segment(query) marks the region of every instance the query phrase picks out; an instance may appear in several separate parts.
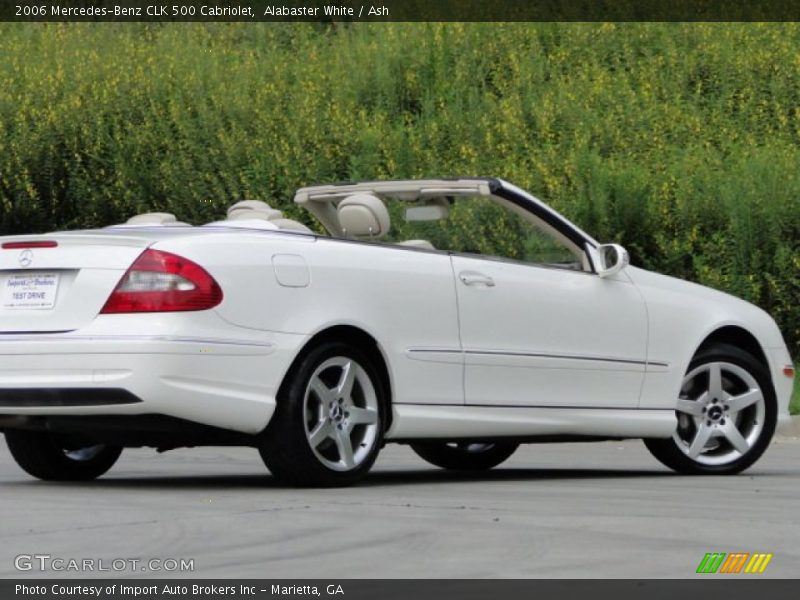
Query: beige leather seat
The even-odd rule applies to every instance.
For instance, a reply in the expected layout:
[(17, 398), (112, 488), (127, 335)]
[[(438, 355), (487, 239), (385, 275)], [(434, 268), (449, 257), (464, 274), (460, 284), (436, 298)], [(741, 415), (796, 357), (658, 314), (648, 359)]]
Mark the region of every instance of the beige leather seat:
[(313, 231), (305, 225), (295, 220), (281, 217), (283, 218), (277, 218), (271, 219), (271, 222), (275, 224), (280, 229), (284, 230), (297, 231), (307, 233), (313, 233)]
[(232, 221), (257, 219), (258, 220), (270, 220), (283, 217), (281, 211), (274, 209), (264, 202), (257, 200), (243, 200), (232, 205), (227, 211), (227, 219)]
[(408, 240), (397, 243), (402, 246), (418, 248), (422, 249), (435, 250), (435, 246), (430, 242), (426, 240), (418, 239)]
[[(337, 207), (339, 222), (344, 236), (356, 239), (379, 239), (384, 237), (389, 233), (391, 222), (388, 210), (384, 202), (379, 198), (371, 194), (363, 193), (350, 196), (342, 200)], [(431, 243), (425, 240), (408, 240), (396, 244), (402, 246), (429, 249), (435, 249)]]
[(126, 221), (126, 225), (134, 225), (138, 226), (155, 225), (188, 226), (189, 224), (178, 221), (175, 215), (171, 213), (157, 212), (151, 212), (133, 216)]
[(290, 219), (284, 217), (282, 212), (269, 206), (266, 202), (255, 200), (243, 200), (232, 205), (227, 212), (227, 221), (233, 221), (256, 220), (268, 221), (274, 224), (279, 229), (312, 233), (310, 229), (300, 222)]
[(272, 213), (277, 213), (278, 218), (282, 217), (282, 213), (276, 210), (272, 211), (252, 210), (247, 210), (243, 211), (237, 211), (228, 215), (226, 221), (241, 221), (252, 220), (273, 221), (276, 215)]

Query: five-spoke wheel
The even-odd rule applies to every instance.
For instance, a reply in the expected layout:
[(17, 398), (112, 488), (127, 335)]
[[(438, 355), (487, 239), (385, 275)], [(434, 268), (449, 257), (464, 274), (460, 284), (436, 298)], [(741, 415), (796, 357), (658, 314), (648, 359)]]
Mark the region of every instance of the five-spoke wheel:
[(758, 439), (764, 426), (765, 404), (764, 394), (755, 378), (744, 369), (730, 362), (713, 361), (702, 365), (689, 372), (684, 379), (682, 391), (677, 406), (679, 425), (674, 435), (675, 442), (690, 458), (704, 464), (723, 464), (746, 454)]
[(328, 342), (318, 346), (303, 356), (294, 367), (279, 395), (276, 411), (264, 436), (260, 451), (264, 461), (275, 477), (298, 485), (315, 486), (349, 485), (363, 477), (372, 465), (383, 442), (383, 417), (386, 404), (384, 387), (372, 357), (361, 349), (340, 342)]
[(676, 407), (677, 427), (671, 440), (647, 440), (647, 445), (656, 458), (677, 471), (689, 473), (734, 473), (747, 468), (763, 453), (774, 431), (776, 419), (775, 401), (768, 375), (763, 366), (752, 356), (735, 347), (720, 344), (701, 352), (692, 362), (684, 378)]
[(367, 459), (378, 435), (379, 412), (377, 395), (373, 383), (364, 368), (354, 359), (344, 356), (337, 356), (324, 361), (315, 371), (307, 385), (304, 401), (304, 418), (308, 442), (317, 458), (328, 468), (338, 471), (353, 470)]

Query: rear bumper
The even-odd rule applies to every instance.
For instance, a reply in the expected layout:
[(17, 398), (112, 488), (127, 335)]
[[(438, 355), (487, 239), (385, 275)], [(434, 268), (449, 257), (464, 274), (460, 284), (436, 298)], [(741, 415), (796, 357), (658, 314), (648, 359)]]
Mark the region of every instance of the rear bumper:
[(97, 415), (163, 415), (248, 434), (258, 433), (265, 428), (274, 411), (278, 388), (291, 362), (307, 337), (301, 335), (260, 332), (235, 329), (234, 333), (244, 332), (243, 338), (189, 337), (180, 335), (82, 334), (13, 335), (0, 337), (0, 415), (61, 416)]
[(140, 403), (142, 400), (126, 390), (118, 388), (0, 388), (0, 407), (19, 408), (17, 407), (39, 408), (99, 406), (108, 406)]

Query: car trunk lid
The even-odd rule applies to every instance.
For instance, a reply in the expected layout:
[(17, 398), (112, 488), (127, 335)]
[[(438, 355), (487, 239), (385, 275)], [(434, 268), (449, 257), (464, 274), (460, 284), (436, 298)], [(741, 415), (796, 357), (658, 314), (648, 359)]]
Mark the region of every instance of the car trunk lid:
[(0, 333), (43, 333), (75, 330), (88, 324), (97, 316), (116, 285), (133, 262), (154, 241), (144, 236), (61, 233), (53, 234), (6, 237), (0, 238)]

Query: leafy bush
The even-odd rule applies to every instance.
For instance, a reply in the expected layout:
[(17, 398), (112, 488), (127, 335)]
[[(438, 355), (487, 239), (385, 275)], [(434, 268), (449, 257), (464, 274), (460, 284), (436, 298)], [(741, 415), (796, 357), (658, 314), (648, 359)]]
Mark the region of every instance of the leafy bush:
[(309, 218), (291, 205), (291, 193), (299, 185), (345, 179), (494, 174), (532, 190), (603, 241), (620, 241), (630, 249), (635, 263), (726, 290), (759, 304), (776, 316), (795, 355), (800, 351), (800, 175), (800, 90), (797, 24), (448, 24), (297, 25), (247, 24), (100, 25), (0, 24), (0, 233), (105, 225), (149, 209), (167, 210), (190, 222), (212, 220), (234, 199), (263, 198), (307, 223)]

